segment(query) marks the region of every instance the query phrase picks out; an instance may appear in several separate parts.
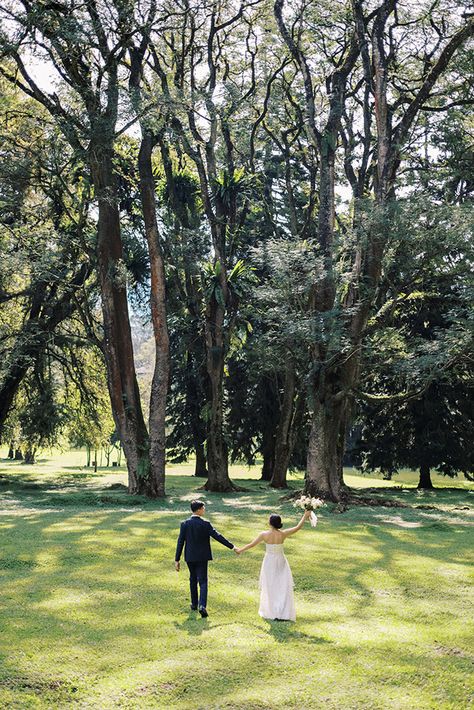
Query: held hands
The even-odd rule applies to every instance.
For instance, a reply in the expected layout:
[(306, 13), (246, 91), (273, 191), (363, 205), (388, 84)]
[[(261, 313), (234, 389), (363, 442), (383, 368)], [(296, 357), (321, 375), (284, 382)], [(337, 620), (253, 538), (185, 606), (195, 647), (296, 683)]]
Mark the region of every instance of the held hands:
[(233, 549), (236, 554), (239, 555), (241, 554), (241, 549), (234, 546), (234, 548)]
[(178, 573), (180, 570), (180, 563), (179, 561), (175, 561), (175, 568)]

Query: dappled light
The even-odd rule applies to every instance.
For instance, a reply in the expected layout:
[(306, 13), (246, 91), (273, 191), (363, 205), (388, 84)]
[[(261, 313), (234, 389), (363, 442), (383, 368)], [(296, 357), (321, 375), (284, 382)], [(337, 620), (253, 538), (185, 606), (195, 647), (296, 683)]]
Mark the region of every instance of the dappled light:
[[(410, 505), (399, 510), (357, 505), (339, 515), (329, 506), (319, 512), (319, 524), (286, 541), (286, 552), (295, 575), (297, 623), (268, 621), (258, 618), (258, 575), (262, 551), (257, 548), (240, 560), (216, 544), (210, 572), (210, 617), (204, 620), (189, 610), (187, 573), (173, 571), (173, 555), (180, 520), (188, 515), (189, 501), (199, 494), (199, 482), (177, 466), (169, 479), (170, 496), (161, 501), (140, 500), (140, 506), (127, 506), (127, 494), (116, 491), (111, 502), (100, 499), (117, 475), (102, 473), (87, 479), (87, 494), (66, 469), (56, 470), (53, 488), (45, 463), (26, 475), (21, 467), (3, 466), (0, 479), (4, 502), (0, 522), (4, 542), (0, 556), (5, 642), (0, 697), (7, 707), (13, 693), (27, 705), (37, 701), (56, 708), (74, 700), (88, 707), (188, 707), (193, 686), (205, 676), (207, 705), (246, 709), (252, 707), (304, 707), (316, 684), (327, 706), (337, 708), (351, 702), (360, 707), (402, 707), (399, 703), (414, 702), (417, 708), (463, 703), (462, 679), (472, 659), (467, 632), (470, 539), (466, 527), (471, 512), (468, 490), (442, 491), (430, 498), (431, 509), (418, 508), (419, 497), (415, 491), (393, 488), (393, 495)], [(208, 518), (232, 540), (243, 545), (265, 526), (268, 513), (277, 510), (288, 523), (298, 517), (293, 505), (278, 492), (264, 487), (253, 472), (246, 471), (246, 492), (231, 495), (205, 494)]]
[(459, 0), (41, 0), (2, 0), (0, 15), (0, 710), (466, 710), (472, 702), (474, 498), (474, 288), (473, 13)]

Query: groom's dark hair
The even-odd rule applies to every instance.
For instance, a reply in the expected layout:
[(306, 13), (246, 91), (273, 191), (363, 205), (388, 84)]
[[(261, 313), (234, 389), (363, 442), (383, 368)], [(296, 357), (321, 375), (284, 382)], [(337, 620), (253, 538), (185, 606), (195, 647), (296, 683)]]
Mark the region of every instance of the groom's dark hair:
[(282, 527), (282, 523), (281, 518), (280, 516), (276, 514), (271, 514), (269, 520), (269, 524), (273, 527), (277, 529), (279, 529)]
[(203, 501), (199, 500), (193, 500), (190, 505), (191, 509), (193, 513), (205, 506), (205, 504)]

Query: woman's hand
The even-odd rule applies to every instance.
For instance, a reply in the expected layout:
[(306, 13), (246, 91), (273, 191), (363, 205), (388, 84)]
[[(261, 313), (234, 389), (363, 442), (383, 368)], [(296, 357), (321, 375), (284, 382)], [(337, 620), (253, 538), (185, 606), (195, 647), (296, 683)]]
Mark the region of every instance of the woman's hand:
[(234, 549), (234, 552), (238, 555), (240, 555), (242, 551), (241, 550), (241, 549), (234, 546), (233, 551)]
[(308, 520), (310, 518), (312, 510), (305, 510), (304, 515), (305, 520)]

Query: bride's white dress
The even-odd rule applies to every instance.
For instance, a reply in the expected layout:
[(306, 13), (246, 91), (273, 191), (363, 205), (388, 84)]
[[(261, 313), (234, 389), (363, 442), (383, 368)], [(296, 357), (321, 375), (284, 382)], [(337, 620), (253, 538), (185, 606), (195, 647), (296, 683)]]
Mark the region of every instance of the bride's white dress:
[(259, 615), (267, 619), (296, 620), (296, 613), (293, 589), (294, 585), (292, 573), (283, 551), (283, 544), (266, 544), (266, 550), (260, 573), (260, 600)]

